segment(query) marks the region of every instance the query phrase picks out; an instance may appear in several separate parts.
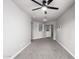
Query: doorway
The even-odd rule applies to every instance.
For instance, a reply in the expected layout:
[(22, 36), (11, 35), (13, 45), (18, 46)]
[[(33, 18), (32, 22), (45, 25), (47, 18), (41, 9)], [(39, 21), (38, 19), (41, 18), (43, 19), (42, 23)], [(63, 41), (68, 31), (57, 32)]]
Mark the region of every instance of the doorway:
[(51, 38), (53, 38), (53, 31), (54, 27), (55, 26), (51, 25)]

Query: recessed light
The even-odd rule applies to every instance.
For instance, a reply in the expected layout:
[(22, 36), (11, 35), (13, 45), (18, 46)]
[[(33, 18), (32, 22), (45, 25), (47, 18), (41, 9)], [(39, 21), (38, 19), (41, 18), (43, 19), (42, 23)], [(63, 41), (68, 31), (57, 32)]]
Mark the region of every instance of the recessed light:
[(47, 19), (43, 19), (43, 21), (47, 21)]

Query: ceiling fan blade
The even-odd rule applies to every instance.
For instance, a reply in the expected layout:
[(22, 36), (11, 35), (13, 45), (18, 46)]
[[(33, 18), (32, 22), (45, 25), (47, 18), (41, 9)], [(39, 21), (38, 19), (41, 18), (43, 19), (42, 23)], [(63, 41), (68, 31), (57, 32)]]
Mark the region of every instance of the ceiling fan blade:
[(34, 0), (32, 0), (32, 1), (41, 6), (44, 6), (42, 4)]
[(58, 10), (60, 8), (54, 7), (46, 6), (47, 8), (52, 9)]
[(37, 8), (31, 10), (33, 11), (43, 8), (41, 7)]
[(47, 4), (49, 5), (53, 0), (48, 0)]

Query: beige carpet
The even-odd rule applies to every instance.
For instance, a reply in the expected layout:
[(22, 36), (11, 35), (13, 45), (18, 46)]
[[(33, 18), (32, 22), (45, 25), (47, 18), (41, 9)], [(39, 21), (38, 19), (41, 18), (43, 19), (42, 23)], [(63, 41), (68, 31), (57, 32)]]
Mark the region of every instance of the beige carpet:
[(32, 43), (26, 48), (25, 49), (24, 51), (23, 51), (16, 57), (13, 59), (75, 59), (65, 50), (55, 41), (51, 39), (39, 39), (37, 40), (32, 41)]

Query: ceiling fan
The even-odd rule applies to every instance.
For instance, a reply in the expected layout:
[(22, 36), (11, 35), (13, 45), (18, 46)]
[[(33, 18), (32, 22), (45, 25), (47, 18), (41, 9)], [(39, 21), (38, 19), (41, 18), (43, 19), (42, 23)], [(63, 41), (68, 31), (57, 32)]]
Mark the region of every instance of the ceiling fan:
[(43, 10), (46, 15), (47, 13), (47, 9), (51, 9), (58, 10), (60, 8), (48, 6), (53, 0), (47, 0), (49, 1), (43, 0), (42, 3), (37, 2), (36, 0), (32, 0), (33, 2), (41, 6), (42, 7), (39, 7), (31, 10), (33, 11), (41, 9)]

